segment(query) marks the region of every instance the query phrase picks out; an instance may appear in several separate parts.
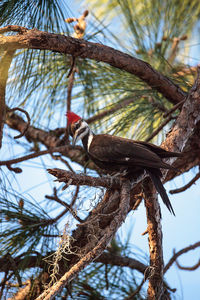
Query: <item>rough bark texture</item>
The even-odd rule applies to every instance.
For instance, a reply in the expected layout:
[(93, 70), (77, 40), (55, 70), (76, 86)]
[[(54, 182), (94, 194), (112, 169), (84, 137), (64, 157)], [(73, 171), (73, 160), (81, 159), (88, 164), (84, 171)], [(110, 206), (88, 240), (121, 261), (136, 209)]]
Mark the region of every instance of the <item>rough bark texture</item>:
[[(182, 173), (183, 173), (189, 170), (193, 167), (200, 164), (200, 108), (200, 67), (198, 67), (198, 73), (197, 78), (188, 96), (174, 125), (168, 134), (165, 140), (162, 144), (162, 147), (168, 150), (178, 151), (184, 153), (183, 160), (183, 164), (175, 158), (170, 158), (169, 163), (175, 163), (176, 168)], [(165, 172), (165, 182), (173, 178), (175, 173), (173, 171)]]
[(156, 191), (149, 179), (146, 179), (144, 183), (144, 195), (146, 210), (147, 218), (147, 222), (148, 228), (147, 226), (149, 246), (150, 260), (150, 265), (148, 277), (149, 281), (148, 294), (148, 300), (162, 299), (164, 291), (163, 282), (163, 270), (164, 266), (162, 244), (162, 237), (161, 216), (159, 204), (157, 200), (157, 196)]
[[(121, 69), (138, 77), (145, 82), (151, 87), (163, 94), (169, 101), (175, 104), (183, 100), (186, 95), (180, 87), (175, 84), (169, 79), (155, 70), (147, 63), (141, 60), (135, 58), (127, 54), (104, 45), (85, 41), (62, 35), (40, 31), (36, 29), (23, 31), (23, 34), (15, 36), (0, 36), (0, 45), (1, 49), (9, 50), (26, 48), (33, 49), (49, 50), (72, 55), (75, 57), (88, 58), (107, 63), (114, 67)], [(0, 33), (5, 32), (5, 28), (1, 28)], [(8, 30), (11, 31), (11, 26)]]

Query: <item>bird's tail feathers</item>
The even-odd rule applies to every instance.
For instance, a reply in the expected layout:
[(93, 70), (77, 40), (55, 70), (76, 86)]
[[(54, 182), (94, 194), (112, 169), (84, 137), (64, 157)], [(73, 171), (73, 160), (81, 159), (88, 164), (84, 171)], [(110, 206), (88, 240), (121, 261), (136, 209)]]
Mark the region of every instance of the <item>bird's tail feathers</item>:
[(156, 189), (160, 195), (164, 203), (167, 207), (170, 212), (175, 216), (175, 214), (172, 206), (170, 202), (169, 198), (163, 185), (161, 181), (159, 176), (153, 172), (149, 170), (147, 170), (148, 173), (152, 180), (154, 184)]

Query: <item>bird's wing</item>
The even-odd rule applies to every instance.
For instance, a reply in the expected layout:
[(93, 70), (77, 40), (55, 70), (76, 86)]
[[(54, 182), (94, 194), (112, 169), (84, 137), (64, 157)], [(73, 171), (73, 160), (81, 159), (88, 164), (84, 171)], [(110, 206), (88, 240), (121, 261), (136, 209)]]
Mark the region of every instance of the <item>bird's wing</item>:
[(89, 154), (94, 157), (94, 158), (103, 162), (111, 162), (119, 164), (123, 163), (124, 164), (131, 165), (154, 168), (170, 168), (170, 166), (164, 163), (158, 155), (149, 149), (144, 145), (139, 143), (135, 143), (135, 142), (131, 140), (109, 135), (96, 135), (92, 142), (89, 150)]

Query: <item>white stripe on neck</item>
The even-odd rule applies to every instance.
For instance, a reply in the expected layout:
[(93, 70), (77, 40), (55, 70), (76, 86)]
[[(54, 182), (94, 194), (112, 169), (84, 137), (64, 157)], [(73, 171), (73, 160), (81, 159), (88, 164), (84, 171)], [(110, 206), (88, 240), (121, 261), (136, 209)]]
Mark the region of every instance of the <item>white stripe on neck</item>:
[(92, 142), (94, 136), (90, 130), (90, 132), (88, 137), (87, 146), (87, 150), (89, 153), (89, 149)]

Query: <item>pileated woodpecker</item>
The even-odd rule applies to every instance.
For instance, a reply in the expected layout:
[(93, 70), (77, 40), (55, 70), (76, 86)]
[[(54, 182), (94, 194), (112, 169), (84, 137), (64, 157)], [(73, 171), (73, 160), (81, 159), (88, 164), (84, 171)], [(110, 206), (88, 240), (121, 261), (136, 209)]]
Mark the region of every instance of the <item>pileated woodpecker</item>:
[(172, 166), (162, 161), (162, 158), (173, 157), (177, 157), (181, 156), (181, 153), (171, 152), (165, 150), (153, 144), (141, 141), (136, 141), (106, 134), (95, 135), (91, 130), (88, 124), (79, 116), (72, 112), (67, 112), (66, 117), (67, 115), (70, 132), (73, 138), (73, 146), (79, 140), (81, 139), (84, 147), (92, 161), (99, 167), (109, 174), (120, 174), (123, 176), (130, 178), (137, 178), (146, 171), (152, 180), (164, 203), (171, 213), (175, 214), (165, 189), (160, 179), (162, 175), (160, 168), (169, 169), (174, 169)]

